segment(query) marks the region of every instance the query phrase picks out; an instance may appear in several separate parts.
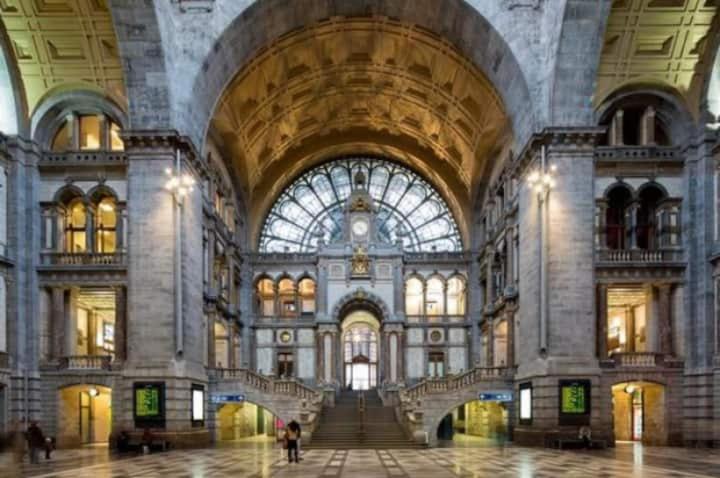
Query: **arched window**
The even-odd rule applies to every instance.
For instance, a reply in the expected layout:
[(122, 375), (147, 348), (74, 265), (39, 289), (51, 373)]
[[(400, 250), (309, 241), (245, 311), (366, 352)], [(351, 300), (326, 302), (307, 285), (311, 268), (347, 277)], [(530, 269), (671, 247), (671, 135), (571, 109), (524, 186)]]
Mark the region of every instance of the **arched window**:
[(309, 278), (305, 278), (300, 281), (298, 285), (298, 291), (300, 298), (301, 310), (301, 314), (305, 315), (314, 314), (316, 306), (316, 286), (315, 281)]
[(406, 309), (406, 316), (418, 316), (423, 315), (423, 284), (421, 280), (415, 277), (412, 277), (406, 281), (405, 293)]
[(464, 315), (466, 310), (466, 301), (465, 280), (460, 277), (456, 276), (449, 279), (447, 285), (447, 315)]
[(297, 302), (295, 285), (291, 279), (286, 278), (281, 280), (278, 285), (278, 293), (280, 301), (280, 316), (285, 317), (293, 317), (297, 316)]
[(623, 186), (616, 186), (609, 191), (607, 195), (606, 224), (606, 246), (610, 249), (617, 250), (626, 249), (629, 245), (629, 236), (630, 230), (628, 222), (628, 208), (632, 201), (632, 195), (629, 189)]
[(262, 316), (270, 317), (275, 315), (275, 294), (273, 280), (267, 279), (261, 279), (257, 284), (258, 309), (258, 313)]
[(95, 218), (96, 240), (96, 252), (108, 254), (116, 252), (117, 240), (117, 211), (115, 201), (109, 197), (105, 197), (98, 204)]
[(60, 152), (77, 150), (82, 151), (104, 150), (119, 151), (124, 150), (124, 145), (120, 135), (121, 130), (118, 124), (101, 114), (70, 114), (59, 126), (51, 143), (51, 151)]
[(444, 284), (442, 280), (436, 277), (433, 277), (427, 281), (425, 305), (425, 309), (426, 315), (431, 316), (443, 315), (445, 313)]
[(660, 245), (660, 232), (658, 216), (660, 213), (660, 203), (666, 198), (664, 193), (660, 188), (650, 185), (643, 188), (639, 194), (639, 205), (637, 213), (637, 246), (641, 249), (657, 249)]
[(326, 244), (341, 240), (345, 204), (351, 192), (351, 179), (357, 171), (362, 170), (367, 178), (368, 190), (377, 209), (377, 228), (380, 240), (387, 243), (396, 243), (400, 228), (406, 233), (403, 237), (404, 249), (408, 251), (458, 251), (463, 248), (456, 223), (445, 202), (434, 188), (416, 174), (406, 168), (386, 160), (370, 158), (347, 158), (333, 161), (318, 167), (301, 176), (282, 193), (266, 218), (260, 238), (259, 247), (260, 252), (311, 252), (317, 250), (320, 236)]
[(76, 253), (83, 253), (87, 251), (87, 238), (86, 234), (87, 218), (87, 212), (85, 206), (79, 199), (69, 205), (66, 211), (65, 220), (65, 252)]

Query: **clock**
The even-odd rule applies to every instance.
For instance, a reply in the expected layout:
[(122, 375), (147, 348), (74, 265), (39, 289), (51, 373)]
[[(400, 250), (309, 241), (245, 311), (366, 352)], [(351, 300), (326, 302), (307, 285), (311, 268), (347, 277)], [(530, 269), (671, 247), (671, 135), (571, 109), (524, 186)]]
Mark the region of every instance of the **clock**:
[(352, 225), (352, 231), (354, 236), (359, 237), (364, 237), (368, 233), (369, 227), (368, 221), (365, 219), (356, 219)]

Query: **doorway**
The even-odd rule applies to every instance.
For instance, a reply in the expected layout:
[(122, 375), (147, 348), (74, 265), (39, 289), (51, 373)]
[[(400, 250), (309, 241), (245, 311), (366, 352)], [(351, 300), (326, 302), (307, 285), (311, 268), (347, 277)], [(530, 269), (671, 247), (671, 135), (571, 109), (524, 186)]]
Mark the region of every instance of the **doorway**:
[(368, 390), (376, 388), (378, 379), (379, 331), (379, 322), (373, 315), (365, 311), (357, 311), (348, 315), (343, 322), (343, 357), (345, 378), (344, 383), (346, 388), (353, 390)]
[(97, 385), (75, 385), (60, 390), (58, 434), (57, 439), (58, 447), (65, 448), (89, 445), (104, 444), (108, 442), (111, 431), (112, 415), (111, 411), (112, 403), (112, 394), (110, 388)]
[(664, 386), (654, 383), (637, 381), (617, 384), (612, 387), (613, 419), (614, 432), (616, 441), (627, 441), (651, 445), (665, 445), (667, 441), (667, 431), (665, 423), (665, 393)]

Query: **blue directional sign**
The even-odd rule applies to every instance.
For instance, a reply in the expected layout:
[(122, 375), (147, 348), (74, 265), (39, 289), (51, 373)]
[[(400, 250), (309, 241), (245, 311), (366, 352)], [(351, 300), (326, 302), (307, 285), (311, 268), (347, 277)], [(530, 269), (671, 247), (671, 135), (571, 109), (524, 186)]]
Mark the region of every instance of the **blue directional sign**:
[(513, 402), (513, 391), (491, 391), (489, 392), (481, 392), (479, 395), (479, 401), (505, 402)]
[(214, 404), (225, 403), (236, 403), (245, 401), (245, 396), (242, 394), (211, 394), (210, 398), (210, 402)]

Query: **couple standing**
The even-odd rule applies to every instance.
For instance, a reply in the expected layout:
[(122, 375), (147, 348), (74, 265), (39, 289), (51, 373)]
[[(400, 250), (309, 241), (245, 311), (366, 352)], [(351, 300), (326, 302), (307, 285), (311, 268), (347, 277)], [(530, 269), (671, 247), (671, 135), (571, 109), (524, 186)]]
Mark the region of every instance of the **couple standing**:
[(286, 448), (288, 452), (288, 462), (293, 463), (293, 454), (295, 463), (299, 463), (299, 444), (301, 437), (301, 427), (294, 419), (286, 426), (283, 441), (284, 448)]

